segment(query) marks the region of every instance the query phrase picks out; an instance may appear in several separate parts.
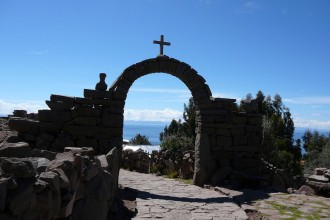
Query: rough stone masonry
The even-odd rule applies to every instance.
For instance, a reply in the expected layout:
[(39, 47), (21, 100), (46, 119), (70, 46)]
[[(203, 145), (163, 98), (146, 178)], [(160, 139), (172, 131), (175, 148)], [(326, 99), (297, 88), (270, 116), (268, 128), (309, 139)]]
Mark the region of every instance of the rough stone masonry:
[[(9, 210), (10, 216), (24, 216), (38, 204), (45, 205), (45, 209), (50, 206), (54, 208), (51, 213), (38, 213), (42, 215), (46, 215), (48, 219), (71, 216), (75, 215), (75, 206), (84, 209), (89, 202), (85, 198), (103, 194), (108, 195), (102, 203), (102, 214), (107, 213), (111, 210), (112, 197), (116, 194), (122, 150), (124, 111), (125, 102), (130, 86), (139, 78), (148, 74), (160, 72), (170, 74), (183, 82), (190, 90), (196, 106), (196, 128), (194, 184), (200, 186), (209, 183), (216, 185), (230, 175), (233, 181), (256, 181), (261, 174), (262, 163), (258, 156), (261, 151), (262, 121), (261, 115), (258, 111), (258, 103), (254, 100), (245, 104), (246, 112), (238, 112), (235, 99), (214, 98), (204, 78), (188, 64), (166, 56), (159, 56), (132, 65), (124, 70), (110, 88), (106, 91), (105, 74), (100, 75), (100, 83), (95, 90), (85, 89), (83, 98), (52, 94), (46, 102), (50, 110), (39, 110), (37, 120), (20, 117), (11, 117), (9, 123), (10, 128), (18, 131), (18, 137), (23, 143), (14, 146), (31, 152), (23, 147), (27, 143), (32, 152), (57, 152), (55, 159), (51, 160), (44, 155), (37, 159), (30, 159), (29, 153), (22, 155), (16, 155), (16, 151), (7, 146), (1, 145), (1, 176), (0, 187), (1, 191), (0, 204), (1, 212)], [(83, 158), (83, 149), (90, 149), (99, 157)], [(19, 208), (14, 208), (26, 198), (30, 198)], [(86, 178), (91, 181), (91, 191), (86, 184)], [(47, 165), (42, 168), (38, 168), (38, 163)], [(104, 189), (99, 189), (100, 183), (105, 184)], [(111, 171), (107, 165), (110, 160), (111, 164)], [(100, 194), (88, 193), (95, 190)], [(73, 151), (69, 154), (63, 151)]]
[[(17, 130), (22, 138), (37, 148), (61, 152), (66, 146), (92, 147), (97, 154), (107, 154), (113, 147), (117, 147), (120, 154), (122, 149), (123, 117), (125, 102), (130, 86), (139, 78), (148, 74), (161, 72), (172, 75), (182, 81), (190, 90), (196, 106), (196, 130), (194, 184), (201, 186), (210, 182), (217, 184), (226, 176), (233, 175), (240, 179), (250, 179), (261, 174), (262, 163), (258, 157), (261, 151), (262, 127), (262, 117), (258, 110), (258, 102), (254, 100), (245, 104), (246, 112), (239, 112), (236, 107), (236, 99), (214, 98), (204, 78), (188, 64), (166, 56), (159, 56), (155, 58), (148, 59), (132, 65), (125, 69), (122, 73), (107, 91), (84, 89), (84, 98), (58, 95), (51, 95), (50, 100), (45, 101), (51, 110), (38, 110), (39, 121), (16, 118), (11, 118), (9, 124), (11, 128)], [(118, 176), (118, 171), (112, 175)]]

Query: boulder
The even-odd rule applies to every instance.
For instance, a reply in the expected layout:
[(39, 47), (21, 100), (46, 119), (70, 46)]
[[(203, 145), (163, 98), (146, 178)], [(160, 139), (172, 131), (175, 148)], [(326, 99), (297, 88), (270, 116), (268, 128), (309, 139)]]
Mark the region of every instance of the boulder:
[(301, 186), (299, 190), (296, 191), (297, 194), (302, 194), (310, 196), (312, 196), (316, 194), (314, 189), (309, 186), (305, 185)]
[(18, 158), (31, 157), (32, 153), (32, 151), (28, 143), (24, 142), (12, 143), (6, 142), (2, 142), (0, 145), (0, 153), (1, 157), (16, 157)]
[(309, 175), (308, 180), (320, 182), (325, 183), (329, 182), (329, 178), (326, 177), (322, 175), (315, 175), (315, 174), (310, 176)]
[(7, 197), (6, 201), (7, 203), (6, 205), (13, 215), (20, 216), (25, 212), (34, 207), (36, 203), (36, 197), (34, 191), (33, 193), (34, 188), (35, 178), (29, 178), (25, 179), (21, 179), (18, 183), (18, 188), (12, 191), (7, 191)]
[(118, 180), (119, 172), (120, 166), (119, 168), (120, 162), (121, 154), (120, 156), (119, 151), (115, 146), (106, 156), (107, 162), (108, 160), (109, 170), (108, 170), (113, 176), (113, 180), (115, 184), (115, 188), (118, 188)]
[(315, 168), (314, 170), (314, 174), (317, 175), (324, 175), (324, 172), (328, 169), (326, 168)]
[(51, 161), (55, 159), (56, 155), (56, 153), (50, 151), (37, 149), (33, 149), (32, 154), (33, 157), (41, 157), (46, 158)]
[(36, 173), (36, 170), (34, 169), (33, 162), (31, 159), (25, 158), (2, 158), (0, 162), (1, 164), (1, 168), (4, 174), (9, 174), (13, 175), (18, 178), (26, 178), (35, 177)]

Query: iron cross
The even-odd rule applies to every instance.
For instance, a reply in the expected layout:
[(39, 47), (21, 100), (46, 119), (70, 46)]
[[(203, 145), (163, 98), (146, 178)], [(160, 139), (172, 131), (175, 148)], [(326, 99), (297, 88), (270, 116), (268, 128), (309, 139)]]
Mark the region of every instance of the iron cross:
[(163, 49), (164, 45), (169, 46), (172, 44), (170, 42), (166, 42), (164, 41), (164, 37), (162, 34), (161, 37), (160, 41), (158, 41), (154, 40), (153, 43), (155, 44), (159, 44), (160, 46), (160, 56), (164, 55), (163, 54)]

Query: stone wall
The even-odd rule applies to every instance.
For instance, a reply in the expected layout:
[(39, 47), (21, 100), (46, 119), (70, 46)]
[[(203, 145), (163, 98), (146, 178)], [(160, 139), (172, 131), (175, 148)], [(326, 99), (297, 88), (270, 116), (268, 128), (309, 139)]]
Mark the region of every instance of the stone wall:
[[(20, 136), (34, 147), (38, 149), (46, 149), (60, 152), (67, 146), (92, 147), (97, 154), (107, 154), (113, 147), (117, 147), (120, 154), (122, 149), (123, 115), (125, 103), (128, 91), (135, 80), (148, 74), (161, 72), (172, 75), (182, 81), (191, 92), (197, 110), (196, 115), (195, 165), (194, 174), (194, 184), (201, 186), (212, 181), (215, 185), (223, 180), (222, 176), (235, 175), (248, 179), (252, 179), (261, 173), (261, 165), (258, 156), (261, 151), (262, 121), (261, 115), (258, 111), (258, 104), (254, 99), (249, 103), (245, 103), (245, 112), (239, 112), (234, 99), (213, 98), (212, 93), (204, 78), (188, 64), (166, 56), (160, 56), (156, 58), (148, 59), (132, 65), (125, 69), (122, 73), (107, 91), (91, 90), (84, 89), (84, 98), (55, 95), (51, 95), (50, 100), (46, 102), (51, 110), (40, 110), (38, 114), (39, 121), (12, 117), (9, 123), (10, 127), (18, 131)], [(112, 175), (118, 175), (119, 171)]]
[(0, 145), (0, 219), (32, 219), (36, 220), (40, 219), (109, 219), (110, 216), (115, 216), (115, 206), (116, 184), (117, 178), (111, 174), (116, 166), (116, 162), (113, 158), (116, 153), (116, 147), (106, 155), (95, 156), (92, 148), (65, 148), (63, 153), (56, 153), (44, 150), (31, 149), (28, 143), (24, 142), (13, 143), (4, 141)]
[(63, 96), (59, 95), (51, 95), (50, 100), (45, 101), (51, 110), (38, 110), (38, 117), (39, 121), (16, 117), (11, 117), (9, 121), (9, 126), (13, 129), (19, 131), (19, 136), (36, 148), (61, 152), (67, 146), (92, 147), (97, 154), (104, 154), (110, 151), (113, 147), (122, 148), (123, 108), (123, 104), (110, 99), (110, 93), (105, 91), (90, 90), (84, 89), (84, 98)]

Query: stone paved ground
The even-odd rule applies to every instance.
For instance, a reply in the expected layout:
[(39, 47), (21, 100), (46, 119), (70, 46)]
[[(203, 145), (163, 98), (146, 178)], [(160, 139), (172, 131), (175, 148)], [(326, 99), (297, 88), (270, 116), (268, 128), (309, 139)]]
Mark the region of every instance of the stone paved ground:
[(209, 189), (205, 189), (192, 185), (187, 184), (170, 179), (159, 177), (149, 174), (143, 174), (134, 172), (130, 172), (125, 170), (120, 171), (119, 183), (124, 186), (138, 190), (137, 199), (137, 215), (132, 219), (160, 219), (183, 220), (193, 219), (196, 220), (216, 220), (249, 219), (243, 209), (238, 206), (232, 199), (227, 196)]
[(315, 196), (309, 196), (298, 194), (291, 194), (275, 192), (269, 192), (258, 190), (245, 189), (241, 191), (237, 191), (219, 187), (212, 189), (205, 189), (173, 180), (148, 174), (144, 174), (122, 170), (121, 169), (119, 181), (123, 186), (138, 190), (137, 199), (137, 215), (132, 219), (172, 219), (176, 220), (193, 219), (249, 219), (244, 210), (248, 213), (250, 219), (271, 219), (291, 219), (295, 220), (306, 219), (311, 219), (330, 220), (330, 198)]
[(226, 189), (227, 188), (216, 187), (215, 190), (222, 194), (224, 194), (234, 199), (234, 201), (240, 205), (245, 211), (251, 211), (258, 212), (259, 219), (268, 219), (272, 220), (279, 219), (315, 219), (330, 220), (330, 198), (328, 198), (317, 196), (308, 196), (300, 194), (292, 194), (276, 192), (267, 192), (259, 190), (255, 190), (247, 189), (241, 191), (237, 191)]

